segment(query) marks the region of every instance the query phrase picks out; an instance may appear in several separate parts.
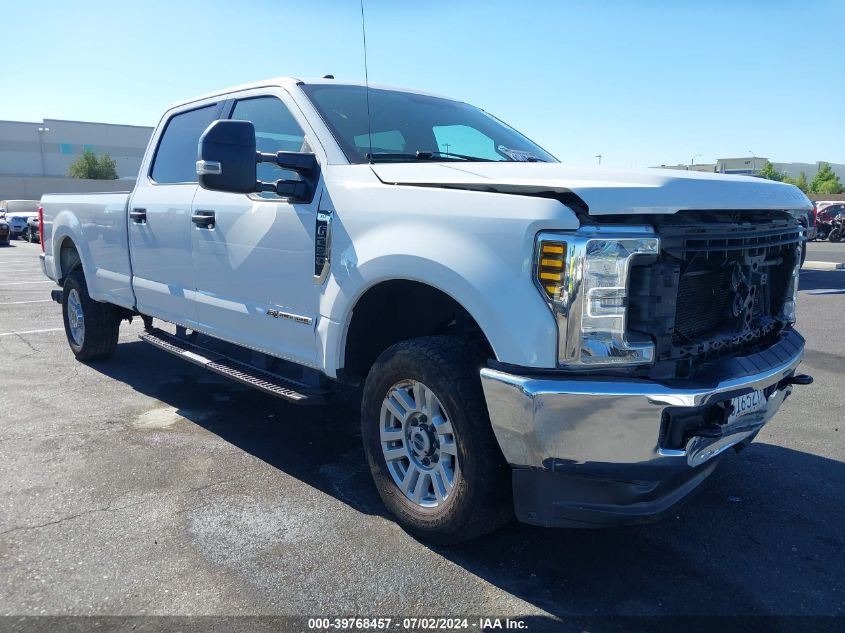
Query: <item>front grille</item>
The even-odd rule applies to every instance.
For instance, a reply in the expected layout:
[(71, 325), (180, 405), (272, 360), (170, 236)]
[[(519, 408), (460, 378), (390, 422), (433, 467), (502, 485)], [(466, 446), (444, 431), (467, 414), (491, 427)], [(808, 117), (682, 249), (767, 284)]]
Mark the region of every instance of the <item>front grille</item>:
[(631, 274), (628, 329), (649, 335), (655, 342), (657, 373), (674, 375), (694, 373), (694, 368), (703, 362), (744, 353), (772, 341), (787, 324), (781, 314), (799, 252), (802, 235), (800, 226), (789, 216), (749, 214), (742, 216), (708, 218), (704, 222), (694, 217), (676, 218), (656, 227), (661, 239), (661, 254), (657, 263), (633, 267)]

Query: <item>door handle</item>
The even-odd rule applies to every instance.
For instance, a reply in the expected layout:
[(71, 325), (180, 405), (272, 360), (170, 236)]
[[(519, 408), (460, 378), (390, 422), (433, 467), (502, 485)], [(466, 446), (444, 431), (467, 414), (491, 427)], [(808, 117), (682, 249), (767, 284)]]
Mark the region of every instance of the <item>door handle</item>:
[(192, 216), (192, 222), (201, 228), (214, 228), (215, 222), (215, 211), (207, 211), (197, 210)]
[(130, 219), (136, 223), (141, 224), (146, 223), (146, 209), (140, 208), (135, 208), (130, 211), (129, 215)]

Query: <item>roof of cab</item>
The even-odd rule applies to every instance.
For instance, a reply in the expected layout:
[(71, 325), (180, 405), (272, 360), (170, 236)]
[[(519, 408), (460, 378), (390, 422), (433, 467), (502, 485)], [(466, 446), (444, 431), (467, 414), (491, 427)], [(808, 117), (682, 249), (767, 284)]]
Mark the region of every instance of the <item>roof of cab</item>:
[[(356, 86), (363, 87), (367, 85), (363, 82), (332, 79), (328, 78), (304, 79), (287, 76), (283, 76), (226, 88), (175, 103), (170, 106), (168, 110), (199, 101), (230, 94), (236, 92), (258, 88), (273, 87), (280, 86), (290, 91), (299, 85), (313, 85), (326, 84)], [(389, 85), (369, 83), (369, 88), (374, 89), (389, 90), (412, 93), (457, 101), (459, 100), (426, 91)]]

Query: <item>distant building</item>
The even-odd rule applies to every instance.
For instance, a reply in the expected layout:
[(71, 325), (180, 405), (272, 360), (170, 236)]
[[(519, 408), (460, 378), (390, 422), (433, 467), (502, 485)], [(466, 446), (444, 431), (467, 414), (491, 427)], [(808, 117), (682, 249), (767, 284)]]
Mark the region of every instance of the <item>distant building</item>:
[(762, 157), (740, 157), (738, 158), (721, 158), (717, 159), (715, 171), (719, 173), (739, 175), (753, 175), (759, 173), (768, 160), (768, 158)]
[(115, 161), (119, 178), (135, 178), (153, 128), (149, 127), (51, 119), (45, 119), (40, 122), (0, 121), (0, 176), (19, 176), (64, 177), (73, 161), (87, 149), (97, 154), (109, 154)]
[[(67, 192), (114, 191), (131, 189), (139, 170), (142, 158), (153, 129), (148, 127), (50, 119), (38, 122), (0, 121), (0, 199), (40, 199), (44, 193)], [(113, 181), (72, 179), (67, 177), (69, 167), (86, 149), (98, 154), (109, 154), (115, 161), (119, 180)]]
[[(765, 157), (739, 157), (737, 158), (719, 158), (715, 164), (661, 165), (660, 168), (721, 173), (739, 175), (757, 175), (769, 159)], [(791, 178), (797, 178), (803, 171), (808, 181), (812, 180), (824, 161), (813, 163), (796, 163), (772, 162), (774, 168), (778, 171), (785, 174)], [(845, 184), (845, 164), (828, 163), (833, 171), (839, 176), (841, 181)]]

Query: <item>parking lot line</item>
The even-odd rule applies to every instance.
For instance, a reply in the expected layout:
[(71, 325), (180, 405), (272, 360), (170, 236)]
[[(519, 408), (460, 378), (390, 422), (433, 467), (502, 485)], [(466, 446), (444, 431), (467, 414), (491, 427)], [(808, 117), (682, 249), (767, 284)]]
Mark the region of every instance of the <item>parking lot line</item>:
[(29, 304), (47, 302), (52, 302), (52, 299), (44, 299), (42, 300), (18, 301), (0, 303), (0, 306), (11, 305)]
[(65, 329), (62, 327), (58, 328), (54, 328), (31, 330), (0, 333), (0, 337), (21, 335), (28, 334), (42, 333), (51, 332), (62, 331)]
[(0, 285), (4, 286), (15, 285), (26, 285), (34, 283), (56, 283), (52, 280), (37, 280), (33, 281), (15, 282), (4, 282), (0, 281)]

